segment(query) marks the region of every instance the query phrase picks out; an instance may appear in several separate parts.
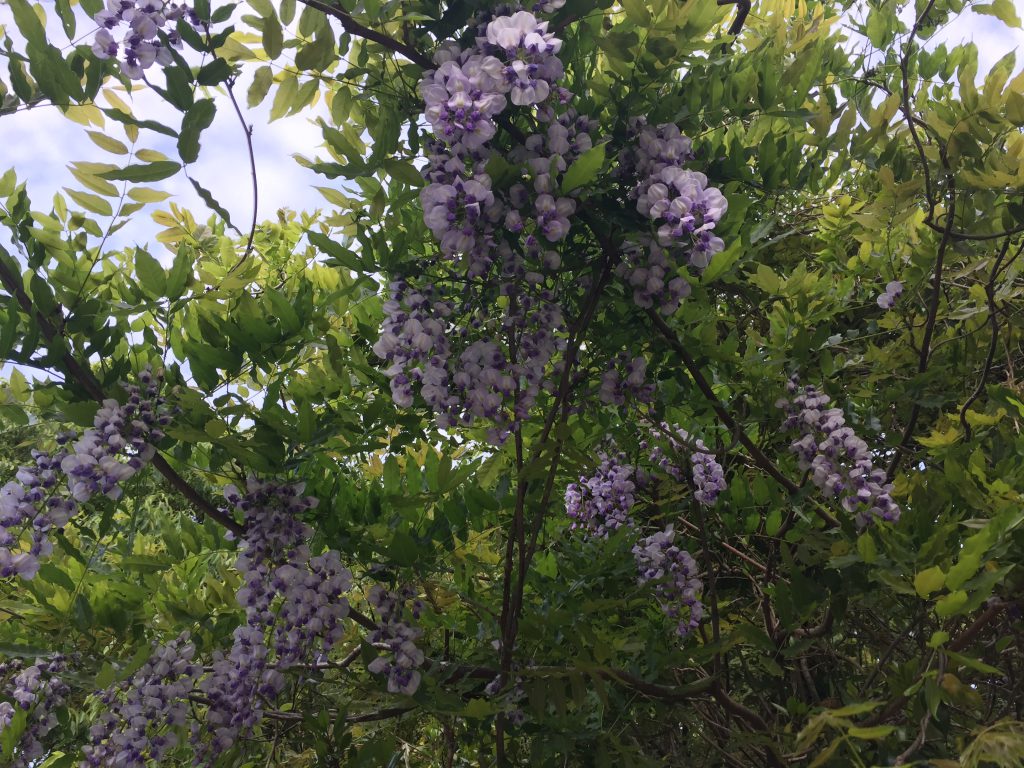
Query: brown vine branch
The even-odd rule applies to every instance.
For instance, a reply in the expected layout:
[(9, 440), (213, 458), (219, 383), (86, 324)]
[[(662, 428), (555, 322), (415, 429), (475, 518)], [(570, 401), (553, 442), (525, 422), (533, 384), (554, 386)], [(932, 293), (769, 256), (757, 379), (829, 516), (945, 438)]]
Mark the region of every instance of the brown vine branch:
[(386, 34), (362, 25), (354, 19), (347, 12), (340, 8), (322, 0), (298, 0), (305, 5), (320, 11), (327, 15), (339, 20), (344, 30), (357, 37), (378, 43), (383, 47), (401, 55), (424, 69), (433, 69), (434, 65), (431, 59), (413, 47)]
[(737, 14), (728, 31), (730, 35), (737, 35), (742, 29), (746, 19), (751, 9), (751, 4), (750, 0), (717, 0), (717, 5), (722, 6), (735, 4), (737, 7)]

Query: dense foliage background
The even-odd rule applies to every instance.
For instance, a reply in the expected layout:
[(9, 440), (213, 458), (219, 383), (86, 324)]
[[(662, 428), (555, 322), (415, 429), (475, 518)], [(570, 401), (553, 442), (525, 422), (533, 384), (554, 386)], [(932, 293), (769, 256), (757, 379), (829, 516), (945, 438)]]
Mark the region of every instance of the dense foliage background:
[[(575, 766), (1024, 766), (1024, 656), (1021, 652), (1024, 464), (1020, 256), (1024, 248), (1024, 79), (1011, 54), (983, 73), (973, 45), (929, 47), (931, 35), (966, 11), (962, 0), (846, 4), (775, 0), (719, 6), (712, 0), (549, 3), (535, 12), (559, 41), (564, 78), (594, 146), (540, 169), (524, 152), (543, 109), (509, 103), (479, 159), (498, 191), (534, 182), (575, 203), (564, 237), (547, 237), (543, 266), (504, 217), (488, 252), (522, 250), (528, 264), (473, 273), (441, 251), (420, 202), (426, 156), (439, 156), (418, 83), (446, 43), (472, 48), (478, 25), (518, 11), (486, 2), (265, 0), (213, 5), (203, 0), (156, 35), (165, 52), (140, 75), (94, 44), (100, 0), (6, 1), (15, 23), (3, 30), (0, 117), (23, 109), (60, 109), (110, 162), (70, 162), (66, 190), (42, 201), (18, 177), (30, 158), (7, 145), (0, 185), (0, 352), (8, 364), (0, 399), (3, 478), (17, 483), (33, 449), (56, 450), (59, 432), (93, 426), (99, 406), (147, 369), (164, 370), (170, 419), (147, 467), (123, 481), (119, 499), (93, 494), (51, 539), (38, 571), (0, 581), (1, 696), (18, 715), (0, 718), (2, 759), (16, 765), (76, 766), (109, 704), (97, 692), (136, 680), (154, 649), (188, 632), (199, 676), (211, 674), (247, 619), (240, 545), (255, 524), (223, 499), (224, 488), (253, 478), (305, 485), (310, 553), (336, 550), (352, 577), (343, 637), (325, 654), (280, 667), (283, 682), (249, 700), (257, 721), (215, 750), (207, 687), (181, 693), (181, 717), (141, 724), (146, 740), (176, 732), (166, 751), (99, 759), (100, 765)], [(503, 392), (505, 410), (439, 419), (418, 386), (399, 392), (379, 341), (400, 279), (453, 303), (440, 334), (458, 348), (495, 339), (512, 361), (527, 332), (513, 321), (525, 298), (557, 304), (561, 318), (522, 321), (553, 345), (538, 367), (547, 383), (524, 405), (525, 373)], [(713, 232), (725, 244), (705, 268), (670, 265), (690, 293), (664, 312), (637, 305), (633, 243), (654, 231), (631, 195), (639, 116), (650, 126), (673, 124), (694, 143), (690, 162), (729, 203)], [(266, 221), (230, 219), (258, 189), (259, 173), (237, 168), (237, 199), (217, 201), (202, 185), (202, 133), (215, 118), (237, 120), (240, 146), (257, 130), (245, 113), (266, 100), (272, 118), (307, 114), (321, 125), (324, 143), (295, 159), (322, 175), (323, 206)], [(899, 519), (861, 518), (827, 494), (794, 452), (780, 401), (792, 376), (827, 393), (891, 489)], [(662, 583), (639, 580), (633, 545), (669, 525), (699, 571), (703, 620), (681, 637)], [(606, 537), (587, 535), (566, 512), (566, 491), (614, 465), (629, 468), (629, 521)], [(19, 705), (15, 673), (59, 655), (61, 688)], [(689, 466), (696, 442), (722, 466), (726, 486), (712, 503), (698, 503)], [(396, 622), (415, 636), (406, 677), (397, 682), (375, 661)], [(208, 206), (188, 211), (170, 201), (158, 182), (185, 174)], [(180, 122), (162, 122), (132, 106), (141, 88), (180, 112)], [(118, 231), (151, 216), (149, 243), (125, 241)], [(972, 7), (1020, 26), (1010, 0)], [(405, 609), (381, 604), (382, 589), (406, 599)], [(149, 148), (170, 138), (178, 156)]]

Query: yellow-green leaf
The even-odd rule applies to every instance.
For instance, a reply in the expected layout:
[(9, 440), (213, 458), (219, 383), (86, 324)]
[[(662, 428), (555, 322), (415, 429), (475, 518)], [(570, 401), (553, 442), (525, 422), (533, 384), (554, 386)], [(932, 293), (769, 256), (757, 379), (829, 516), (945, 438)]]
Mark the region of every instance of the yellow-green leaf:
[(113, 212), (112, 207), (109, 201), (98, 195), (82, 191), (75, 190), (65, 187), (64, 189), (71, 198), (77, 203), (90, 212), (105, 216), (110, 216)]
[(943, 587), (946, 578), (945, 574), (939, 566), (934, 566), (917, 574), (914, 579), (914, 586), (919, 596), (926, 598)]

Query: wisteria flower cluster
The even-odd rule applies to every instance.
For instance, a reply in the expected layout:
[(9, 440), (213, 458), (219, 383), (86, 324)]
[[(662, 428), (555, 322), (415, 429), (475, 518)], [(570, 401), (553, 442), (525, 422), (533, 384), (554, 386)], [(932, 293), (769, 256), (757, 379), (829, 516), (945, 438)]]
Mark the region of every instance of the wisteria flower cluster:
[(592, 477), (580, 477), (578, 482), (569, 484), (565, 493), (566, 512), (573, 521), (570, 528), (581, 530), (586, 536), (603, 538), (623, 527), (633, 528), (635, 524), (629, 513), (636, 502), (635, 495), (634, 467), (626, 463), (623, 455), (613, 456), (602, 452), (600, 464)]
[(877, 297), (876, 302), (880, 308), (888, 310), (892, 308), (903, 292), (903, 283), (897, 280), (888, 282), (884, 291)]
[[(678, 482), (683, 482), (683, 471), (674, 457), (689, 452), (695, 500), (706, 506), (712, 506), (720, 493), (728, 488), (722, 467), (715, 456), (699, 438), (694, 438), (685, 430), (678, 426), (662, 422), (658, 431), (652, 432), (652, 441), (642, 441), (641, 449), (649, 449), (649, 458), (653, 464)], [(657, 438), (662, 438), (667, 442), (669, 453), (657, 442)]]
[(155, 647), (152, 655), (129, 679), (102, 692), (99, 697), (104, 708), (90, 729), (91, 743), (84, 747), (81, 768), (106, 768), (113, 765), (122, 768), (144, 768), (154, 762), (159, 766), (180, 742), (178, 731), (184, 726), (189, 715), (189, 697), (203, 669), (193, 661), (195, 648), (186, 632), (171, 642)]
[(393, 592), (389, 591), (378, 584), (370, 589), (368, 599), (378, 616), (378, 628), (367, 636), (367, 642), (386, 653), (371, 661), (367, 668), (371, 673), (388, 675), (388, 692), (413, 695), (421, 683), (421, 675), (418, 669), (424, 662), (425, 656), (415, 643), (422, 634), (422, 630), (408, 623), (405, 617), (408, 612), (414, 620), (420, 617), (422, 605), (408, 586)]
[(795, 375), (786, 383), (790, 398), (782, 398), (776, 404), (787, 413), (782, 427), (787, 430), (799, 430), (802, 436), (791, 444), (790, 449), (798, 457), (800, 469), (810, 472), (810, 480), (830, 498), (839, 499), (846, 512), (855, 513), (857, 525), (863, 528), (878, 519), (893, 522), (899, 519), (900, 509), (891, 496), (892, 488), (883, 469), (875, 467), (867, 444), (848, 427), (842, 409), (830, 407), (831, 399), (814, 386), (801, 386)]
[(52, 553), (51, 532), (63, 528), (83, 504), (99, 494), (117, 500), (122, 493), (122, 485), (153, 458), (156, 443), (164, 438), (163, 428), (172, 420), (172, 410), (160, 394), (163, 374), (146, 369), (139, 374), (139, 384), (124, 385), (129, 397), (123, 405), (112, 399), (105, 400), (94, 418), (94, 426), (78, 437), (72, 431), (57, 436), (58, 449), (54, 454), (33, 450), (34, 465), (20, 467), (14, 479), (0, 488), (0, 576), (32, 579), (39, 570), (40, 559)]
[[(107, 0), (107, 7), (95, 14), (94, 19), (100, 28), (91, 47), (97, 57), (103, 59), (115, 59), (123, 52), (123, 57), (118, 60), (122, 71), (130, 79), (138, 80), (144, 78), (144, 71), (153, 65), (167, 66), (173, 62), (170, 46), (179, 50), (182, 46), (180, 36), (174, 26), (180, 18), (193, 26), (200, 26), (200, 18), (189, 5), (159, 0)], [(115, 39), (113, 32), (122, 27), (126, 28), (120, 43)]]
[[(565, 493), (566, 511), (572, 522), (569, 529), (582, 531), (586, 538), (605, 538), (611, 533), (622, 528), (636, 530), (637, 524), (631, 513), (635, 505), (638, 484), (651, 482), (651, 475), (627, 463), (624, 455), (611, 456), (602, 452), (600, 464), (593, 476), (568, 485)], [(671, 524), (666, 529), (639, 540), (632, 549), (637, 564), (639, 584), (653, 584), (660, 603), (667, 616), (678, 621), (678, 634), (684, 638), (701, 622), (704, 607), (698, 598), (702, 588), (697, 566), (691, 555), (674, 544), (675, 533)], [(660, 430), (652, 430), (652, 439), (641, 442), (641, 449), (649, 451), (649, 457), (654, 466), (680, 483), (684, 478), (684, 469), (665, 451), (664, 442), (677, 455), (689, 454), (695, 500), (706, 507), (714, 504), (719, 493), (727, 487), (722, 467), (704, 443), (677, 426), (661, 423)]]
[(684, 278), (678, 275), (676, 265), (669, 257), (669, 251), (655, 243), (649, 243), (646, 247), (635, 243), (628, 243), (623, 245), (621, 262), (616, 266), (616, 273), (632, 290), (632, 297), (635, 304), (644, 309), (657, 308), (660, 313), (667, 316), (674, 314), (679, 307), (683, 299), (691, 294), (691, 284)]
[(26, 713), (25, 728), (15, 746), (8, 765), (14, 768), (30, 768), (47, 754), (42, 741), (58, 724), (56, 713), (63, 705), (70, 691), (60, 676), (66, 670), (66, 658), (60, 655), (56, 655), (50, 659), (26, 666), (16, 659), (0, 663), (0, 677), (5, 683), (0, 704), (0, 737), (13, 722), (16, 712), (20, 710)]
[[(348, 614), (348, 602), (343, 596), (351, 586), (351, 576), (334, 550), (313, 558), (307, 544), (312, 532), (299, 516), (316, 505), (316, 498), (303, 496), (304, 485), (277, 483), (250, 477), (244, 493), (234, 485), (225, 488), (225, 497), (244, 517), (245, 533), (236, 565), (244, 580), (236, 596), (246, 615), (246, 623), (235, 630), (232, 649), (226, 654), (216, 652), (210, 673), (197, 684), (208, 705), (205, 728), (194, 723), (193, 734), (197, 757), (217, 754), (228, 749), (262, 720), (264, 702), (275, 700), (287, 686), (283, 672), (296, 664), (321, 660), (342, 637), (341, 621)], [(212, 739), (203, 740), (202, 735), (212, 730)]]
[(703, 616), (703, 605), (698, 597), (703, 587), (697, 565), (691, 555), (674, 544), (675, 532), (670, 524), (666, 529), (641, 539), (633, 548), (639, 574), (638, 583), (642, 585), (650, 583), (654, 585), (664, 612), (670, 618), (677, 621), (677, 633), (684, 638), (698, 626)]
[(700, 271), (706, 268), (715, 254), (723, 250), (725, 242), (713, 232), (727, 210), (727, 200), (717, 188), (708, 186), (708, 178), (703, 174), (684, 167), (693, 157), (692, 143), (673, 123), (649, 127), (643, 118), (634, 118), (629, 126), (636, 137), (635, 145), (620, 153), (619, 177), (638, 179), (630, 194), (637, 199), (637, 212), (658, 225), (654, 239), (637, 244), (631, 242), (624, 250), (624, 259), (617, 268), (618, 275), (632, 288), (635, 303), (642, 308), (657, 307), (662, 314), (673, 314), (690, 290), (689, 283), (678, 274), (679, 266), (689, 265)]
[(606, 404), (623, 405), (630, 397), (642, 402), (649, 402), (654, 396), (654, 386), (647, 379), (647, 360), (641, 356), (630, 357), (623, 352), (610, 362), (609, 367), (602, 373), (600, 387), (598, 393), (599, 399)]
[[(446, 295), (452, 288), (427, 283), (412, 289), (409, 279), (394, 281), (376, 354), (386, 362), (396, 404), (411, 405), (414, 382), (437, 415), (439, 426), (468, 425), (482, 419), (494, 424), (488, 435), (495, 444), (504, 441), (513, 425), (527, 414), (542, 391), (552, 389), (551, 362), (564, 346), (562, 311), (546, 281), (562, 260), (551, 246), (567, 237), (577, 201), (559, 193), (556, 176), (592, 145), (592, 122), (566, 107), (572, 95), (557, 85), (564, 73), (557, 55), (562, 44), (532, 12), (521, 10), (482, 19), (474, 44), (464, 51), (453, 43), (442, 46), (435, 55), (437, 69), (426, 73), (420, 84), (426, 117), (437, 139), (429, 144), (425, 177), (428, 183), (421, 193), (425, 222), (437, 240), (443, 260), (454, 267), (458, 294)], [(497, 131), (497, 119), (510, 103), (533, 109), (542, 128), (508, 154), (520, 178), (497, 190), (487, 169), (496, 152), (487, 145)], [(537, 4), (535, 11), (559, 7), (554, 2)]]

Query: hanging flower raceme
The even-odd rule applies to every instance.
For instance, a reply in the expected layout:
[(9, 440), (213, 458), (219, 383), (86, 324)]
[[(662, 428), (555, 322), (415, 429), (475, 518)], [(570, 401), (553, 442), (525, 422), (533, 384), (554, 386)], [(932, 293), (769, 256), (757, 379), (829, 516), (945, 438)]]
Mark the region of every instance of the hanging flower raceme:
[(622, 406), (628, 398), (634, 398), (641, 402), (648, 402), (654, 397), (654, 385), (647, 382), (647, 360), (641, 356), (631, 357), (624, 353), (620, 353), (602, 374), (600, 387), (598, 393), (599, 399), (606, 404)]
[(401, 407), (410, 407), (413, 401), (413, 380), (421, 383), (421, 394), (435, 412), (450, 419), (457, 408), (458, 400), (449, 391), (448, 359), (451, 355), (447, 323), (454, 310), (450, 302), (437, 299), (435, 290), (428, 284), (418, 291), (403, 280), (392, 281), (389, 287), (391, 298), (382, 306), (385, 317), (380, 336), (372, 349), (376, 355), (389, 364), (384, 373), (390, 377), (390, 386), (394, 402)]
[(122, 768), (143, 768), (152, 764), (161, 765), (170, 752), (180, 744), (179, 731), (185, 724), (190, 712), (189, 698), (203, 669), (192, 661), (196, 650), (186, 632), (167, 644), (155, 647), (152, 655), (129, 679), (102, 692), (99, 696), (103, 709), (90, 728), (90, 743), (83, 748), (84, 759), (80, 768), (106, 768), (113, 765)]
[[(565, 239), (576, 204), (572, 198), (557, 195), (556, 174), (592, 145), (592, 123), (569, 109), (556, 115), (572, 95), (557, 86), (564, 73), (557, 56), (561, 43), (532, 12), (519, 11), (483, 20), (473, 47), (464, 50), (453, 44), (442, 45), (435, 54), (436, 69), (425, 73), (420, 85), (427, 120), (437, 138), (427, 146), (426, 185), (421, 192), (424, 220), (438, 242), (443, 265), (454, 268), (455, 280), (412, 285), (412, 278), (392, 281), (381, 336), (373, 351), (386, 363), (395, 404), (406, 408), (413, 403), (414, 385), (435, 413), (440, 427), (468, 426), (481, 419), (492, 423), (487, 435), (494, 444), (504, 442), (513, 426), (528, 415), (541, 392), (551, 388), (551, 363), (564, 344), (562, 311), (554, 293), (547, 287), (548, 275), (560, 265), (560, 255), (545, 245)], [(495, 153), (487, 144), (496, 132), (496, 119), (510, 103), (531, 108), (546, 127), (507, 156), (521, 172), (531, 174), (532, 187), (520, 182), (495, 190), (487, 168)], [(556, 2), (537, 5), (535, 11), (558, 6)]]
[(899, 519), (900, 509), (891, 496), (892, 488), (883, 469), (875, 467), (867, 444), (847, 426), (841, 408), (828, 408), (832, 400), (814, 386), (801, 386), (795, 375), (786, 385), (791, 398), (781, 398), (776, 404), (788, 415), (782, 426), (787, 430), (799, 430), (802, 436), (792, 443), (790, 449), (798, 458), (800, 469), (809, 470), (812, 482), (830, 498), (838, 499), (846, 511), (855, 514), (857, 525), (863, 528), (877, 519), (893, 522)]
[(623, 527), (635, 527), (630, 513), (636, 501), (635, 492), (634, 467), (624, 463), (624, 455), (612, 456), (602, 452), (601, 463), (592, 477), (581, 476), (578, 482), (569, 484), (565, 493), (566, 512), (573, 520), (570, 529), (580, 529), (588, 536), (603, 538)]
[[(106, 8), (95, 14), (94, 20), (101, 27), (96, 34), (92, 47), (94, 54), (101, 59), (114, 59), (123, 54), (119, 61), (122, 72), (128, 77), (136, 80), (144, 78), (144, 71), (154, 64), (166, 66), (174, 62), (169, 46), (178, 49), (182, 47), (180, 36), (174, 27), (179, 19), (193, 26), (199, 26), (201, 21), (195, 11), (188, 5), (160, 0), (107, 0)], [(122, 29), (124, 34), (119, 42), (113, 33)], [(161, 32), (166, 40), (161, 39)]]
[[(678, 426), (662, 422), (657, 430), (653, 430), (651, 440), (642, 442), (641, 447), (649, 450), (650, 461), (657, 467), (678, 482), (683, 482), (683, 468), (677, 457), (688, 454), (694, 491), (694, 499), (705, 506), (710, 506), (714, 504), (720, 492), (726, 490), (727, 484), (722, 467), (715, 456), (699, 438), (694, 438), (685, 430)], [(666, 442), (670, 451), (666, 451), (659, 441)]]
[(122, 485), (153, 458), (156, 443), (164, 438), (163, 428), (170, 423), (172, 410), (159, 393), (162, 385), (162, 373), (146, 369), (139, 374), (139, 384), (124, 385), (129, 397), (123, 405), (112, 399), (105, 400), (94, 418), (94, 426), (77, 438), (73, 431), (57, 435), (58, 450), (52, 454), (33, 450), (34, 465), (19, 468), (15, 479), (0, 488), (0, 577), (19, 576), (30, 580), (37, 573), (41, 559), (52, 553), (50, 533), (63, 528), (83, 504), (100, 494), (115, 500), (122, 495)]
[(670, 524), (664, 531), (658, 532), (640, 540), (632, 549), (638, 569), (638, 581), (640, 585), (653, 584), (663, 610), (668, 617), (677, 621), (677, 633), (684, 638), (698, 626), (703, 616), (703, 606), (698, 597), (703, 587), (696, 563), (690, 554), (674, 544), (675, 532)]
[(634, 183), (630, 195), (637, 199), (637, 212), (658, 225), (653, 237), (643, 237), (623, 245), (623, 258), (616, 270), (617, 275), (632, 288), (634, 303), (645, 309), (655, 307), (663, 314), (670, 315), (678, 309), (680, 301), (690, 294), (690, 283), (679, 274), (680, 267), (690, 266), (700, 272), (708, 266), (713, 256), (724, 248), (724, 242), (714, 234), (715, 227), (727, 209), (727, 201), (718, 189), (709, 186), (706, 175), (683, 167), (694, 158), (691, 141), (673, 123), (649, 127), (643, 119), (636, 118), (629, 125), (636, 142), (619, 153), (618, 177)]
[(60, 677), (67, 667), (64, 656), (57, 655), (48, 660), (40, 661), (26, 667), (18, 659), (0, 663), (0, 678), (3, 682), (0, 705), (0, 737), (10, 727), (19, 712), (23, 712), (25, 717), (24, 729), (14, 744), (8, 765), (14, 768), (28, 768), (38, 764), (47, 751), (43, 743), (46, 737), (58, 724), (56, 712), (62, 707), (70, 690)]
[(667, 316), (674, 314), (679, 307), (682, 299), (690, 295), (691, 289), (689, 282), (678, 274), (674, 263), (669, 259), (668, 250), (652, 242), (645, 247), (634, 243), (625, 243), (622, 248), (622, 259), (616, 268), (616, 275), (631, 287), (634, 304), (645, 309), (656, 307), (660, 313)]
[(405, 618), (407, 613), (414, 619), (419, 619), (423, 606), (408, 586), (391, 593), (378, 584), (370, 589), (368, 599), (378, 615), (378, 628), (368, 635), (367, 642), (386, 653), (371, 661), (367, 668), (371, 673), (388, 675), (388, 692), (412, 695), (419, 686), (422, 677), (418, 669), (425, 660), (424, 653), (416, 646), (416, 641), (422, 634), (422, 630), (409, 624)]
[[(264, 703), (276, 700), (287, 686), (284, 672), (293, 666), (321, 661), (342, 636), (341, 622), (348, 613), (348, 601), (342, 596), (351, 588), (351, 574), (342, 564), (336, 550), (312, 557), (307, 544), (313, 531), (299, 517), (317, 504), (316, 498), (303, 496), (304, 484), (285, 484), (249, 478), (244, 493), (233, 485), (225, 488), (225, 497), (244, 516), (245, 532), (236, 566), (241, 573), (243, 583), (236, 596), (246, 615), (246, 623), (234, 631), (232, 649), (226, 654), (216, 652), (210, 673), (197, 684), (207, 702), (206, 726), (193, 725), (193, 740), (198, 760), (223, 752), (252, 731), (262, 719)], [(205, 732), (212, 732), (212, 739), (203, 739)]]

